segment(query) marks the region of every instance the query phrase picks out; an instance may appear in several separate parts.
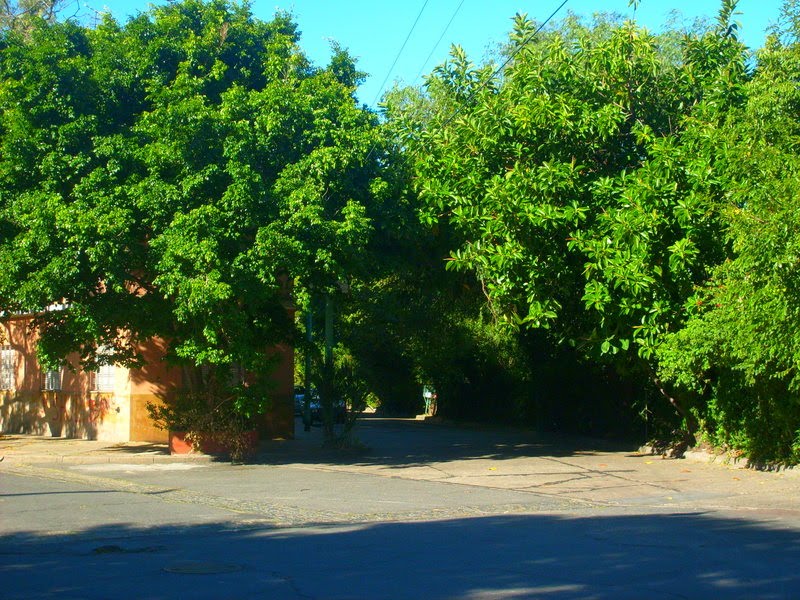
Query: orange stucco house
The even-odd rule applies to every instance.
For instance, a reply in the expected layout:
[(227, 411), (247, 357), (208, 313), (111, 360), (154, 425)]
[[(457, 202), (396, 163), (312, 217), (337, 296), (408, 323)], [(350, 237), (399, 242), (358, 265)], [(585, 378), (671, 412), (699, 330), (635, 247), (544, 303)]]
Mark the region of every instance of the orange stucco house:
[[(155, 428), (145, 407), (148, 402), (167, 402), (181, 387), (181, 371), (163, 361), (164, 343), (155, 338), (140, 350), (147, 363), (142, 369), (131, 369), (114, 365), (102, 366), (98, 372), (65, 369), (45, 372), (38, 363), (36, 356), (36, 333), (29, 328), (31, 316), (18, 315), (0, 322), (0, 433), (21, 433), (113, 441), (134, 441), (167, 442), (168, 432)], [(292, 438), (294, 434), (293, 391), (294, 352), (291, 347), (280, 345), (273, 349), (278, 358), (278, 364), (273, 374), (274, 381), (272, 409), (263, 418), (260, 429), (261, 438)]]

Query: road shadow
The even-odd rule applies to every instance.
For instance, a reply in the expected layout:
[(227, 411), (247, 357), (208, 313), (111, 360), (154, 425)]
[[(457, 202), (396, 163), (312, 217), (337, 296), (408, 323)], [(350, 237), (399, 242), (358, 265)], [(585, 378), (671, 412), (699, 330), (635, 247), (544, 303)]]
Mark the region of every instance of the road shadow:
[(76, 598), (277, 598), (374, 599), (595, 598), (746, 598), (779, 599), (800, 597), (800, 532), (778, 525), (695, 513), (662, 515), (498, 516), (415, 522), (355, 523), (284, 528), (254, 523), (246, 517), (234, 522), (145, 528), (117, 524), (76, 530), (73, 534), (20, 532), (0, 538), (0, 571), (3, 583), (2, 596), (7, 599)]
[(138, 443), (134, 444), (128, 443), (104, 447), (101, 452), (112, 454), (146, 455), (150, 454), (161, 455), (169, 455), (169, 445), (166, 443)]
[[(465, 425), (419, 421), (413, 419), (383, 418), (370, 415), (360, 420), (355, 428), (355, 447), (332, 449), (324, 446), (321, 428), (316, 426), (306, 433), (299, 417), (295, 424), (295, 438), (286, 440), (262, 440), (257, 453), (245, 461), (252, 464), (273, 465), (290, 464), (375, 465), (400, 468), (426, 465), (430, 463), (470, 459), (506, 460), (523, 457), (569, 457), (607, 452), (633, 452), (635, 444), (517, 428), (483, 425)], [(46, 456), (74, 455), (86, 459), (103, 455), (129, 456), (136, 459), (149, 456), (169, 456), (169, 449), (166, 443), (131, 442), (114, 444), (67, 438), (12, 434), (3, 439), (9, 453), (19, 452), (16, 447), (29, 446), (35, 441), (38, 452)], [(211, 456), (212, 461), (229, 462), (228, 455)], [(76, 449), (75, 444), (84, 444)]]
[(349, 448), (332, 449), (324, 447), (321, 429), (317, 427), (306, 433), (298, 419), (294, 440), (262, 441), (258, 454), (248, 461), (258, 464), (271, 465), (289, 464), (374, 465), (402, 468), (427, 465), (432, 462), (445, 462), (469, 459), (510, 460), (522, 457), (558, 457), (562, 458), (611, 452), (634, 452), (636, 444), (515, 428), (434, 423), (407, 419), (370, 417), (360, 420), (355, 431), (356, 446)]

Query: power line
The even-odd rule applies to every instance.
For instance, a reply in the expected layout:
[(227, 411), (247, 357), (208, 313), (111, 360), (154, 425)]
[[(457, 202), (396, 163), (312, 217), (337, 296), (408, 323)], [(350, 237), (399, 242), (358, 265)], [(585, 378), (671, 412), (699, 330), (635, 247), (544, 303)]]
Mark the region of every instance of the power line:
[(427, 5), (429, 0), (425, 0), (405, 40), (402, 45), (378, 91), (372, 105), (376, 105), (380, 97), (380, 95), (389, 79), (401, 55), (420, 19)]
[(414, 79), (414, 83), (419, 79), (422, 73), (450, 27), (463, 5), (465, 0), (461, 0), (449, 20), (438, 39), (432, 48), (429, 54), (420, 68)]
[(516, 56), (558, 13), (567, 4), (569, 0), (563, 0), (559, 6), (551, 13), (549, 17), (536, 28), (529, 36), (525, 38), (501, 65), (476, 89), (469, 95), (466, 99), (442, 125), (442, 127), (447, 126), (478, 93), (488, 86), (489, 82), (502, 72), (503, 70)]
[[(521, 42), (518, 46), (500, 66), (475, 90), (470, 94), (462, 105), (454, 111), (452, 115), (446, 119), (441, 126), (446, 127), (478, 93), (488, 85), (490, 81), (496, 77), (516, 56), (561, 10), (570, 0), (563, 0), (559, 6), (527, 37)], [(368, 161), (374, 152), (377, 146), (377, 142), (374, 142), (364, 161)]]

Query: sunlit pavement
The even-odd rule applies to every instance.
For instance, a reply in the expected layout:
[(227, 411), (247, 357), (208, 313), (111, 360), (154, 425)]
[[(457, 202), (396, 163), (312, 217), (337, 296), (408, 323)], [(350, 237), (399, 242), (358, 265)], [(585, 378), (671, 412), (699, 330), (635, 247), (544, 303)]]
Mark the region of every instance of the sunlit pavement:
[(235, 466), (203, 457), (176, 459), (165, 455), (164, 448), (20, 437), (0, 439), (0, 542), (0, 598), (177, 598), (529, 598), (789, 598), (800, 597), (800, 477), (795, 473), (765, 473), (685, 460), (666, 460), (596, 441), (497, 429), (453, 427), (413, 421), (372, 418), (359, 425), (358, 437), (368, 451), (323, 451), (318, 427), (307, 433), (297, 427), (297, 440), (267, 443), (254, 463)]

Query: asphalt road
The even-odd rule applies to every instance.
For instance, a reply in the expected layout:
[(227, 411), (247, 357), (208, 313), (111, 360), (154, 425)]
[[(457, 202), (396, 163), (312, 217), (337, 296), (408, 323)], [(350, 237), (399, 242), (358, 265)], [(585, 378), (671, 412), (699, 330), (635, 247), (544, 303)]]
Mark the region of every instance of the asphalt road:
[(307, 435), (299, 427), (297, 440), (268, 444), (256, 463), (238, 466), (209, 461), (140, 462), (123, 447), (76, 461), (45, 462), (10, 458), (0, 464), (0, 598), (285, 598), (289, 599), (408, 598), (800, 598), (800, 476), (739, 470), (694, 462), (663, 460), (592, 440), (547, 437), (530, 432), (455, 428), (411, 421), (366, 420), (358, 435), (370, 448), (369, 452), (331, 453), (319, 449), (318, 429)]

